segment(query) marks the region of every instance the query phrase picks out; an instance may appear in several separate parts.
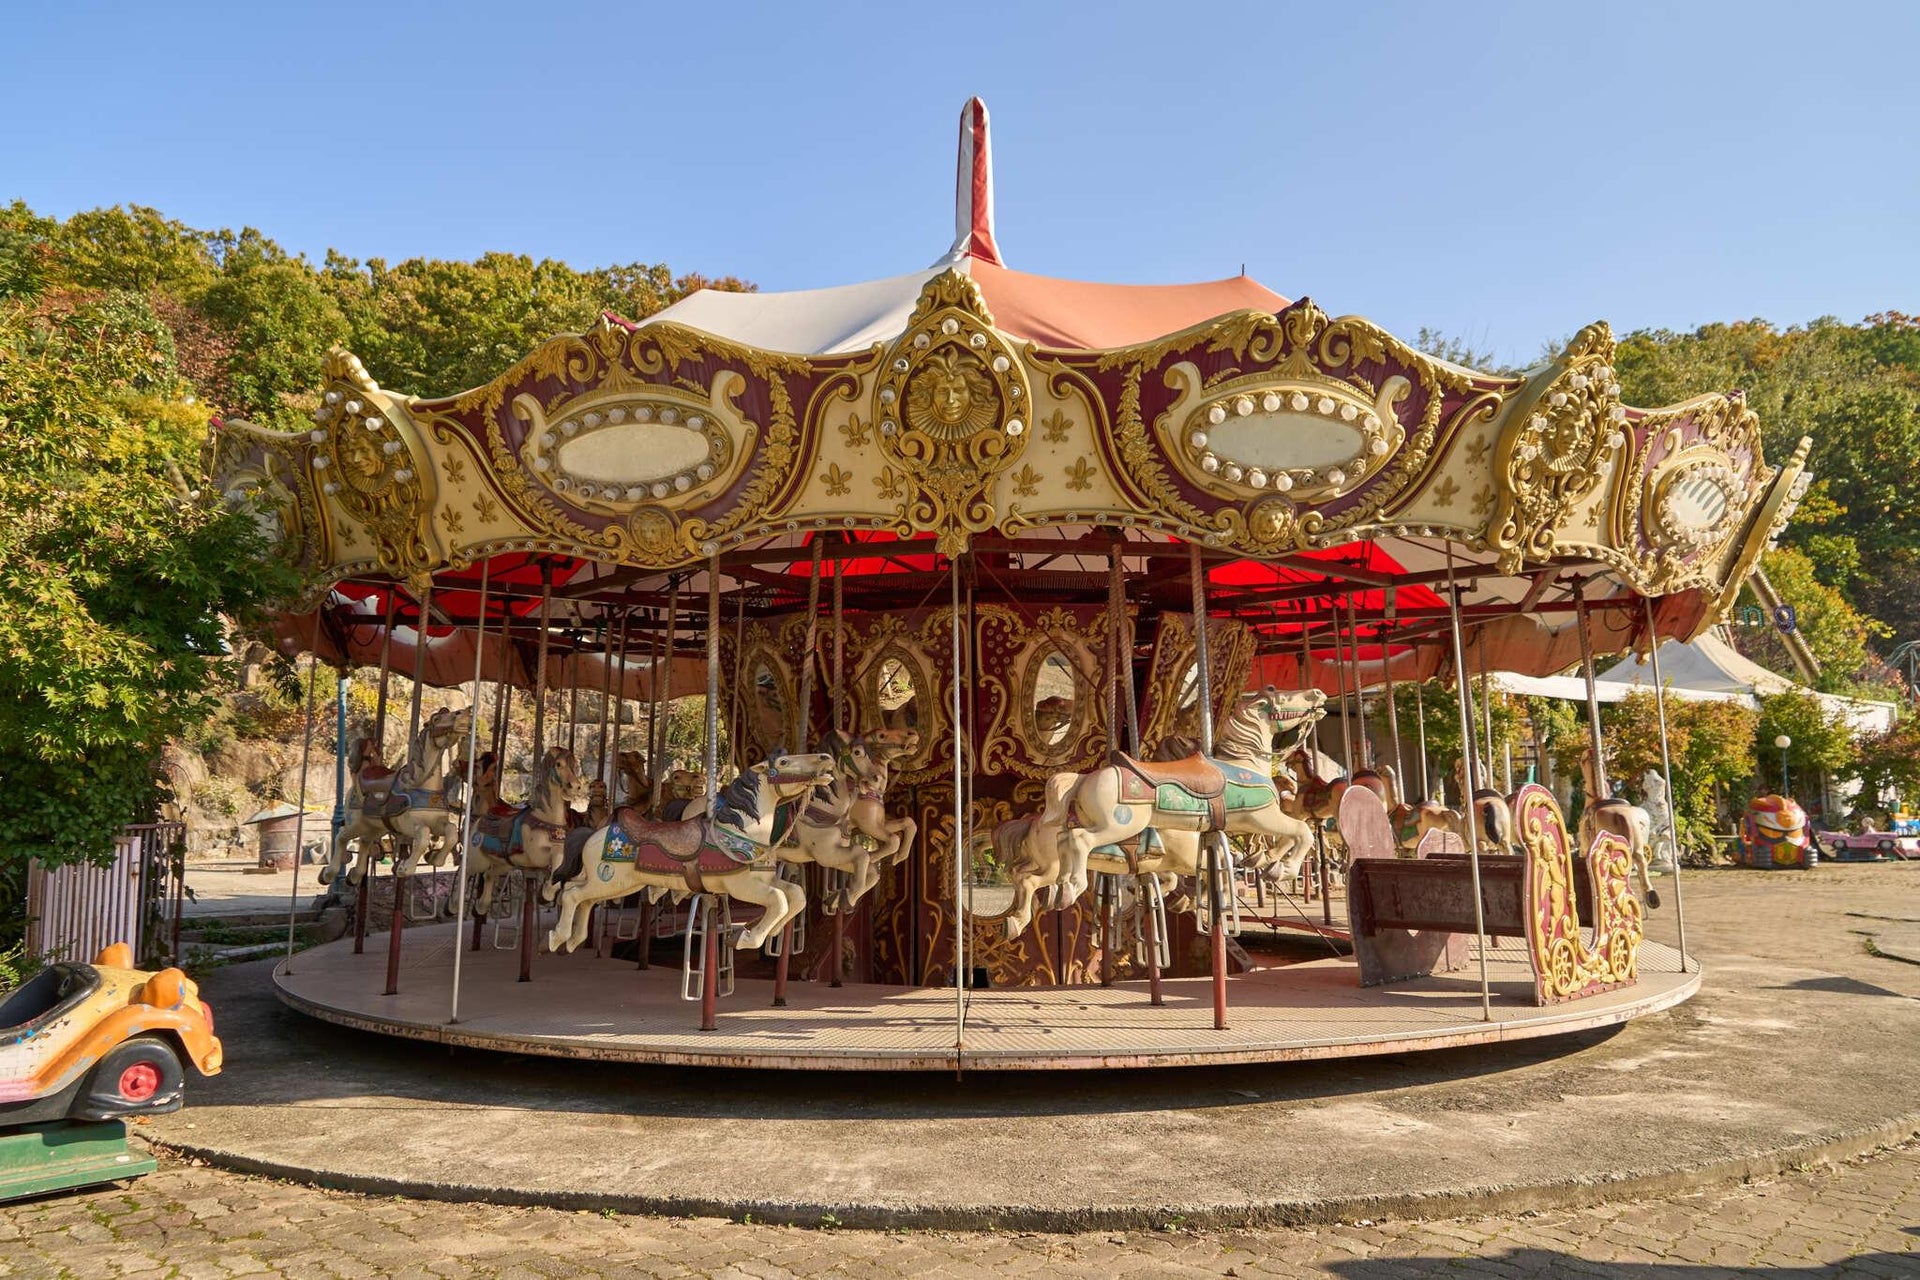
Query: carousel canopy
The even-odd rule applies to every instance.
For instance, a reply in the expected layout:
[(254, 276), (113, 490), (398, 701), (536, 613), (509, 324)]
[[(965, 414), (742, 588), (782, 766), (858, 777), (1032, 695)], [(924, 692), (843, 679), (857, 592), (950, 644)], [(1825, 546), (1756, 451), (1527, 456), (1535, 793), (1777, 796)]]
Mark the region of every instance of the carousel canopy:
[[(974, 589), (1031, 604), (1103, 601), (1109, 556), (1120, 557), (1141, 615), (1187, 608), (1187, 544), (1201, 549), (1211, 611), (1242, 622), (1260, 654), (1252, 678), (1335, 687), (1333, 653), (1412, 677), (1440, 667), (1449, 583), (1459, 587), (1474, 666), (1548, 674), (1578, 658), (1580, 612), (1602, 653), (1648, 641), (1642, 597), (1653, 598), (1656, 633), (1687, 639), (1719, 618), (1804, 489), (1807, 442), (1780, 467), (1764, 459), (1757, 422), (1736, 391), (1646, 410), (1622, 404), (1608, 326), (1589, 324), (1556, 357), (1517, 377), (1477, 372), (1427, 356), (1367, 321), (1285, 298), (1244, 277), (1191, 285), (1123, 286), (1051, 279), (1006, 268), (996, 244), (986, 112), (976, 99), (962, 113), (954, 247), (931, 268), (866, 283), (783, 294), (697, 293), (640, 324), (609, 316), (587, 333), (554, 337), (482, 387), (431, 400), (381, 388), (349, 352), (332, 352), (312, 430), (289, 434), (229, 421), (209, 441), (208, 468), (232, 498), (252, 497), (314, 583), (326, 626), (289, 618), (286, 637), (335, 661), (373, 662), (391, 625), (396, 670), (411, 670), (410, 644), (424, 627), (435, 682), (470, 680), (475, 660), (502, 679), (531, 680), (529, 637), (545, 630), (549, 680), (595, 685), (622, 618), (704, 595), (709, 572), (746, 617), (804, 603), (818, 547), (852, 608), (900, 609), (931, 598), (950, 558), (964, 556)], [(477, 623), (483, 571), (496, 655), (457, 634)], [(696, 687), (701, 659), (689, 643), (672, 687)], [(549, 588), (549, 628), (535, 616)]]

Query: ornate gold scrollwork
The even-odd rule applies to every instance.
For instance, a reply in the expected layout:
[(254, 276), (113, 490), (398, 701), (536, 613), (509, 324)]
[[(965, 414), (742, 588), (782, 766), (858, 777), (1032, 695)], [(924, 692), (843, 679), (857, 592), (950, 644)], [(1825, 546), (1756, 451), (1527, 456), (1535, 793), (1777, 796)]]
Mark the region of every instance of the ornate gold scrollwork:
[[(1335, 319), (1304, 299), (1276, 316), (1239, 312), (1146, 345), (1101, 353), (1093, 367), (1122, 373), (1113, 428), (1126, 483), (1158, 518), (1213, 545), (1242, 545), (1259, 555), (1333, 545), (1378, 522), (1415, 490), (1441, 442), (1496, 414), (1519, 380), (1476, 374), (1431, 358), (1358, 316)], [(1286, 459), (1230, 458), (1214, 440), (1221, 427), (1295, 415), (1317, 418), (1354, 438), (1337, 456), (1295, 464)], [(1164, 370), (1166, 384), (1182, 392), (1148, 432), (1141, 409), (1143, 377), (1180, 354), (1230, 355), (1234, 365), (1208, 382), (1191, 359)], [(1171, 457), (1189, 485), (1234, 505), (1210, 507), (1187, 500), (1163, 461)], [(1069, 361), (1050, 356), (1038, 361), (1070, 371)], [(1332, 514), (1318, 508), (1337, 498), (1347, 502)], [(1403, 408), (1417, 397), (1418, 414)]]
[(333, 348), (323, 363), (327, 382), (315, 416), (313, 464), (322, 493), (372, 534), (377, 568), (398, 579), (429, 572), (439, 557), (429, 542), (433, 477), (423, 449), (417, 450), (412, 423), (377, 386), (358, 359), (341, 348)]
[[(1557, 1003), (1635, 981), (1638, 948), (1643, 936), (1643, 908), (1631, 889), (1631, 863), (1627, 842), (1610, 832), (1600, 832), (1591, 850), (1578, 857), (1553, 795), (1539, 784), (1526, 784), (1516, 796), (1514, 820), (1527, 857), (1526, 880), (1529, 943), (1536, 977), (1536, 997), (1541, 1004)], [(1574, 876), (1586, 876), (1594, 894), (1592, 943), (1582, 938)]]
[[(1162, 614), (1144, 697), (1142, 748), (1150, 753), (1172, 735), (1198, 739), (1200, 730), (1196, 658), (1197, 648), (1186, 614)], [(1225, 619), (1209, 620), (1210, 684), (1214, 705), (1211, 712), (1217, 726), (1222, 714), (1246, 685), (1254, 657), (1253, 635), (1243, 624)]]
[(1581, 330), (1557, 360), (1557, 374), (1530, 405), (1516, 407), (1496, 449), (1496, 475), (1503, 481), (1485, 537), (1503, 573), (1516, 573), (1526, 559), (1549, 560), (1556, 552), (1556, 526), (1572, 504), (1593, 490), (1610, 471), (1603, 462), (1625, 444), (1628, 412), (1619, 400), (1620, 390), (1613, 367), (1614, 340), (1607, 324), (1598, 321)]
[(1100, 760), (1108, 743), (1104, 691), (1112, 677), (1105, 656), (1108, 621), (1104, 611), (1083, 618), (1064, 608), (1047, 608), (1029, 621), (1019, 610), (995, 604), (976, 607), (981, 667), (975, 679), (986, 696), (987, 720), (981, 743), (981, 771), (988, 775), (1010, 774), (1041, 780), (1065, 768), (1090, 766)]
[(882, 452), (901, 467), (916, 489), (901, 505), (901, 529), (933, 529), (942, 553), (964, 552), (969, 536), (992, 527), (996, 516), (987, 492), (990, 478), (1016, 461), (1023, 450), (1031, 406), (1030, 386), (1019, 355), (996, 329), (972, 278), (951, 270), (927, 282), (906, 331), (887, 353), (875, 386), (873, 407)]

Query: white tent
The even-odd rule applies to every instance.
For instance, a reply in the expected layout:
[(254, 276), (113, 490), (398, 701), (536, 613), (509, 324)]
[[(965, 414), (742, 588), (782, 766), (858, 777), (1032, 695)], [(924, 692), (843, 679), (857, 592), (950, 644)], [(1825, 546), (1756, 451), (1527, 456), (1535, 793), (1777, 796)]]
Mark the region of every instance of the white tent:
[[(1661, 675), (1667, 683), (1669, 696), (1682, 701), (1728, 701), (1758, 709), (1762, 697), (1795, 690), (1812, 693), (1831, 711), (1843, 715), (1856, 733), (1878, 732), (1892, 726), (1897, 718), (1896, 704), (1815, 692), (1744, 657), (1714, 631), (1690, 643), (1668, 640), (1660, 648)], [(1495, 688), (1514, 695), (1550, 697), (1573, 701), (1585, 701), (1585, 682), (1577, 675), (1531, 677), (1498, 671), (1490, 677)], [(1595, 680), (1597, 702), (1618, 703), (1636, 691), (1650, 691), (1654, 687), (1650, 662), (1631, 654), (1626, 659), (1601, 672)]]

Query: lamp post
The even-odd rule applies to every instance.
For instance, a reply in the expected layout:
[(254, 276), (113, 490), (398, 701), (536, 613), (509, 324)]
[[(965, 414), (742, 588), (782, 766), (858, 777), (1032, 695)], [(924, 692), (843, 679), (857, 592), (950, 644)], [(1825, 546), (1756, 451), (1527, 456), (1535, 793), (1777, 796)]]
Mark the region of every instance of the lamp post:
[(1774, 745), (1781, 753), (1782, 775), (1782, 794), (1784, 798), (1789, 795), (1788, 761), (1787, 752), (1792, 744), (1790, 736), (1781, 733), (1774, 740)]

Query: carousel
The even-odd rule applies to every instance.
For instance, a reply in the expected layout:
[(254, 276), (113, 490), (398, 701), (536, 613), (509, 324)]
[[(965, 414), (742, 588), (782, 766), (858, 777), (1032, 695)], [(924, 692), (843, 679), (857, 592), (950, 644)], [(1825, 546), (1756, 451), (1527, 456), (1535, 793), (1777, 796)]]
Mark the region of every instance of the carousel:
[[(699, 292), (639, 324), (608, 314), (590, 332), (554, 337), (483, 386), (434, 400), (381, 388), (349, 352), (332, 352), (311, 431), (284, 434), (229, 420), (207, 446), (214, 481), (261, 514), (313, 587), (276, 626), (284, 653), (312, 653), (319, 666), (380, 671), (375, 724), (355, 743), (341, 712), (338, 818), (323, 882), (355, 886), (355, 935), (286, 957), (273, 978), (285, 1003), (330, 1022), (404, 1037), (560, 1056), (797, 1068), (997, 1069), (1282, 1060), (1486, 1042), (1603, 1026), (1683, 1000), (1697, 988), (1676, 869), (1666, 903), (1647, 877), (1651, 824), (1605, 778), (1595, 708), (1585, 816), (1571, 830), (1552, 792), (1500, 768), (1476, 672), (1593, 673), (1595, 656), (1695, 636), (1719, 619), (1806, 487), (1806, 446), (1776, 467), (1737, 392), (1646, 410), (1621, 403), (1608, 326), (1589, 324), (1559, 355), (1518, 377), (1472, 371), (1243, 277), (1186, 286), (1121, 286), (1054, 279), (1008, 269), (995, 244), (986, 111), (976, 99), (962, 111), (955, 244), (928, 270), (844, 287), (780, 294)], [(1459, 725), (1458, 759), (1431, 759), (1423, 729), (1402, 731), (1395, 688), (1441, 679)], [(1292, 929), (1317, 959), (1269, 965), (1240, 945), (1249, 928)], [(366, 946), (368, 886), (392, 880), (384, 965)], [(427, 686), (466, 690), (463, 705), (424, 710)], [(532, 740), (521, 778), (509, 766), (509, 726)], [(411, 677), (412, 705), (388, 707), (393, 672)]]

